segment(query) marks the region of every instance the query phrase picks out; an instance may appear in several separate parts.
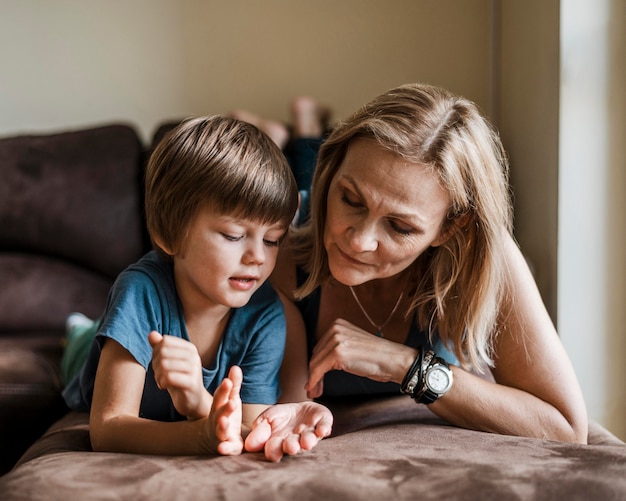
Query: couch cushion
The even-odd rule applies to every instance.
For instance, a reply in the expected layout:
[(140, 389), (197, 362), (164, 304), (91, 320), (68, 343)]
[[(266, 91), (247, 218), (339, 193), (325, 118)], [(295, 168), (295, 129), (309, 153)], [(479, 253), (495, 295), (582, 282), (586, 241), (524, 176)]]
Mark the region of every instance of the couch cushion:
[(0, 320), (0, 337), (11, 335), (18, 336), (17, 332), (24, 332), (40, 330), (62, 330), (68, 313), (79, 311), (93, 317), (101, 315), (105, 307), (108, 291), (114, 280), (110, 277), (87, 270), (66, 261), (48, 257), (24, 254), (0, 253)]
[(62, 352), (62, 332), (51, 333), (46, 331), (32, 333), (28, 335), (22, 334), (9, 338), (0, 338), (0, 409), (0, 423), (4, 424), (4, 420), (11, 414), (8, 407), (14, 407), (21, 412), (20, 418), (25, 418), (27, 414), (35, 414), (40, 407), (45, 407), (44, 401), (56, 399), (60, 395), (61, 387), (61, 382), (59, 370), (60, 359)]
[(0, 249), (49, 254), (76, 261), (87, 267), (114, 276), (140, 256), (145, 249), (141, 201), (142, 147), (135, 130), (125, 125), (112, 125), (96, 128), (55, 134), (22, 136), (0, 139)]
[(333, 409), (337, 423), (333, 436), (320, 442), (313, 451), (275, 463), (264, 461), (260, 453), (215, 457), (186, 456), (174, 457), (91, 452), (87, 414), (70, 413), (60, 420), (22, 456), (15, 469), (0, 479), (0, 498), (15, 500), (116, 499), (150, 500), (164, 499), (204, 500), (208, 499), (241, 500), (405, 500), (499, 500), (624, 499), (626, 492), (626, 445), (618, 440), (595, 439), (599, 428), (590, 434), (589, 446), (477, 432), (447, 425), (426, 408), (405, 397), (338, 406)]
[(60, 393), (61, 385), (58, 367), (62, 351), (61, 340), (62, 332), (45, 332), (21, 333), (12, 336), (0, 337), (0, 447), (2, 451), (0, 458), (0, 474), (6, 472), (24, 452), (51, 424), (62, 416), (67, 410)]

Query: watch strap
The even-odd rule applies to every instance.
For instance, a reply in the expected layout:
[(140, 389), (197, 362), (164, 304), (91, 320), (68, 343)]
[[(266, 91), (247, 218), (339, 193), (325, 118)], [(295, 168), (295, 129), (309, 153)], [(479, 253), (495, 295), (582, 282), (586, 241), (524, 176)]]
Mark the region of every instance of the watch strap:
[(449, 371), (449, 364), (444, 359), (434, 356), (429, 361), (428, 366), (423, 371), (423, 378), (421, 390), (413, 395), (414, 400), (418, 403), (431, 404), (445, 394), (436, 392), (430, 389), (426, 381), (427, 371), (436, 365), (440, 365), (444, 367)]
[(421, 345), (418, 349), (418, 354), (410, 368), (406, 374), (401, 385), (401, 392), (407, 394), (413, 397), (416, 389), (420, 387), (423, 375), (423, 361), (424, 351)]

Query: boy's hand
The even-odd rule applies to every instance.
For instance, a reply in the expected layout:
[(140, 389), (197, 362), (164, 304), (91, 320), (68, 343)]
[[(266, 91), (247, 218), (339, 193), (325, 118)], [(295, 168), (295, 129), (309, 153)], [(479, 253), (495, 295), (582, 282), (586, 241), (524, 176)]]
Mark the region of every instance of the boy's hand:
[(151, 331), (148, 338), (153, 350), (152, 365), (156, 383), (160, 389), (165, 389), (169, 392), (176, 410), (189, 419), (197, 419), (208, 416), (211, 406), (211, 396), (204, 386), (202, 376), (202, 367), (201, 360), (196, 348), (192, 343), (180, 338), (166, 335), (164, 336), (155, 331)]
[(242, 404), (240, 396), (240, 390), (243, 378), (241, 368), (234, 366), (230, 369), (228, 378), (225, 378), (215, 391), (209, 417), (207, 421), (208, 428), (206, 433), (208, 450), (224, 455), (238, 455), (243, 451), (242, 426)]
[(253, 423), (251, 431), (245, 441), (245, 449), (250, 452), (255, 452), (263, 450), (267, 459), (276, 462), (280, 461), (284, 454), (293, 455), (305, 450), (310, 450), (322, 439), (330, 434), (332, 429), (333, 417), (329, 409), (320, 404), (312, 402), (301, 402), (298, 403), (277, 404), (269, 408), (259, 415)]

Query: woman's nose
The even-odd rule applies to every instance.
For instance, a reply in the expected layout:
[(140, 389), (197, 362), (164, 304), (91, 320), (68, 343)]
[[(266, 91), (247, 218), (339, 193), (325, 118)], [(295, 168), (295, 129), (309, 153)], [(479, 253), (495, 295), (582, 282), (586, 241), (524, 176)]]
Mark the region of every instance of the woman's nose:
[(363, 221), (350, 227), (348, 231), (348, 236), (351, 247), (358, 252), (376, 251), (378, 247), (378, 241), (377, 228), (374, 222)]

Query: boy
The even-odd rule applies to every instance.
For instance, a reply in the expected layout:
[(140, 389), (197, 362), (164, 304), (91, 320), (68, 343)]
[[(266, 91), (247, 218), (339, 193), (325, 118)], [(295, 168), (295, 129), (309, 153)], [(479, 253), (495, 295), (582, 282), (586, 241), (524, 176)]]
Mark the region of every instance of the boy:
[[(155, 149), (147, 166), (145, 207), (148, 231), (155, 249), (120, 274), (109, 294), (107, 305), (85, 364), (63, 392), (70, 409), (90, 411), (90, 436), (94, 450), (158, 454), (241, 454), (245, 436), (252, 430), (245, 443), (246, 450), (260, 450), (271, 437), (272, 450), (265, 455), (272, 460), (313, 447), (319, 438), (329, 435), (332, 417), (326, 408), (309, 402), (272, 407), (264, 421), (263, 414), (279, 397), (278, 376), (285, 346), (285, 322), (282, 304), (267, 280), (275, 264), (279, 245), (297, 209), (297, 190), (291, 171), (278, 147), (268, 137), (253, 126), (229, 117), (189, 119), (167, 135)], [(294, 443), (293, 433), (302, 431), (299, 442)]]

